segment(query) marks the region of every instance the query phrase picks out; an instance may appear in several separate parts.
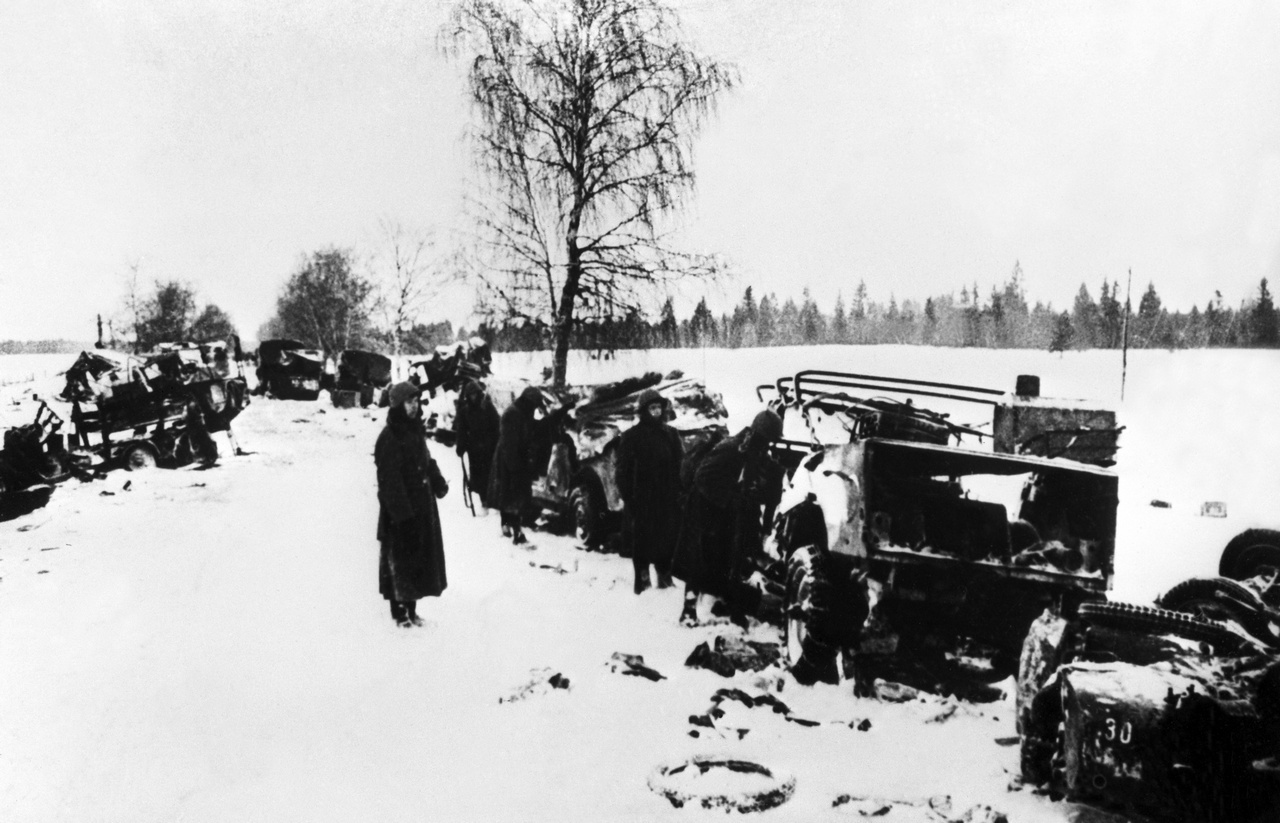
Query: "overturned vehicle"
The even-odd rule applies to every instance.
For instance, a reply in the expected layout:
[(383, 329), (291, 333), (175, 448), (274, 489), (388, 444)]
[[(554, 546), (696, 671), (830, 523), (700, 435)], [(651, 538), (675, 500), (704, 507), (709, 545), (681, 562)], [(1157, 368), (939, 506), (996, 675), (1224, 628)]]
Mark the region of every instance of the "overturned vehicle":
[[(210, 463), (217, 458), (217, 447), (208, 433), (228, 430), (233, 419), (249, 404), (247, 382), (238, 373), (238, 364), (210, 353), (209, 347), (171, 348), (146, 358), (102, 351), (84, 352), (69, 371), (63, 398), (72, 401), (70, 450), (108, 468), (122, 466), (130, 470), (159, 465), (181, 465), (197, 459)], [(114, 362), (116, 368), (103, 368)]]
[[(1022, 381), (1023, 396), (970, 386), (827, 371), (803, 371), (768, 387), (776, 392), (775, 407), (805, 423), (806, 441), (783, 441), (781, 459), (792, 468), (792, 479), (778, 510), (777, 549), (785, 570), (785, 657), (794, 676), (802, 683), (842, 679), (847, 655), (859, 685), (880, 666), (894, 667), (906, 658), (941, 683), (953, 678), (994, 682), (1015, 674), (1026, 629), (1047, 607), (1070, 616), (1085, 602), (1102, 599), (1113, 575), (1118, 480), (1110, 469), (1118, 433), (1113, 414), (1073, 402), (1040, 400), (1035, 380)], [(989, 410), (993, 444), (990, 450), (959, 447), (961, 437), (987, 438), (977, 426), (959, 425), (947, 415), (914, 404), (917, 399)]]
[(257, 352), (256, 391), (281, 399), (315, 400), (319, 397), (325, 375), (325, 360), (323, 352), (298, 341), (286, 339), (274, 339), (261, 342)]
[(1114, 602), (1083, 604), (1073, 617), (1047, 611), (1030, 629), (1023, 651), (1018, 679), (1017, 714), (1023, 781), (1076, 802), (1187, 823), (1258, 823), (1280, 819), (1280, 576), (1273, 566), (1252, 579), (1194, 578), (1172, 588), (1159, 599), (1159, 609)]

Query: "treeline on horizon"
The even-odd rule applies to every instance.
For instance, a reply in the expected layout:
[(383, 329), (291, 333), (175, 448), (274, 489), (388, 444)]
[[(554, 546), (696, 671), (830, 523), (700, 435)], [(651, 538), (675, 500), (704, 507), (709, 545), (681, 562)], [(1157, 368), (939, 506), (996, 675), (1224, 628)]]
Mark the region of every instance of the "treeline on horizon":
[[(859, 283), (848, 302), (839, 294), (831, 311), (823, 311), (806, 288), (799, 302), (769, 294), (758, 299), (750, 286), (732, 311), (715, 316), (703, 297), (688, 318), (677, 318), (670, 298), (653, 320), (634, 310), (621, 319), (583, 320), (575, 328), (573, 348), (591, 351), (626, 349), (719, 347), (728, 348), (834, 344), (857, 345), (897, 344), (957, 347), (1046, 349), (1052, 351), (1121, 348), (1127, 339), (1131, 348), (1280, 348), (1280, 319), (1265, 277), (1256, 292), (1236, 307), (1225, 306), (1218, 290), (1203, 308), (1168, 312), (1151, 282), (1133, 309), (1120, 300), (1120, 283), (1103, 281), (1097, 300), (1083, 283), (1069, 311), (1055, 311), (1050, 304), (1028, 303), (1018, 265), (1007, 282), (981, 299), (977, 286), (962, 289), (959, 298), (951, 295), (883, 303), (868, 299), (865, 283)], [(496, 351), (537, 351), (549, 349), (553, 331), (548, 324), (529, 320), (500, 322), (490, 319), (474, 330), (456, 329), (448, 322), (413, 324), (400, 333), (399, 349), (405, 354), (429, 353), (438, 345), (479, 335)], [(333, 352), (352, 346), (387, 352), (396, 348), (392, 333), (367, 321), (341, 324), (359, 332), (345, 337)], [(81, 341), (57, 339), (32, 341), (0, 340), (0, 354), (74, 353), (91, 346)], [(156, 340), (211, 339), (235, 332), (233, 327), (225, 321), (203, 329), (198, 321), (167, 335), (157, 328)], [(193, 315), (194, 300), (187, 299), (181, 313), (157, 309), (157, 315)], [(293, 331), (271, 322), (258, 332), (270, 336)], [(158, 283), (158, 296), (183, 287)], [(367, 308), (357, 303), (354, 314), (364, 316)], [(109, 344), (125, 348), (124, 341), (109, 338)]]
[(63, 339), (26, 341), (12, 340), (0, 340), (0, 354), (50, 354), (77, 353), (91, 346), (81, 341), (75, 341)]
[[(1083, 283), (1070, 310), (1057, 311), (1049, 304), (1028, 302), (1019, 265), (1007, 281), (982, 299), (977, 286), (962, 289), (959, 297), (944, 295), (899, 304), (892, 296), (887, 304), (868, 299), (865, 283), (859, 283), (847, 303), (841, 294), (828, 312), (821, 309), (806, 288), (799, 302), (792, 298), (781, 301), (774, 293), (758, 298), (750, 286), (732, 311), (715, 316), (703, 297), (688, 318), (677, 319), (670, 298), (652, 321), (635, 310), (622, 319), (587, 320), (577, 325), (573, 348), (597, 351), (638, 348), (754, 347), (837, 344), (897, 344), (957, 347), (1046, 349), (1052, 351), (1122, 348), (1126, 334), (1131, 348), (1280, 347), (1280, 319), (1264, 277), (1256, 294), (1236, 307), (1225, 306), (1218, 290), (1203, 308), (1171, 312), (1164, 307), (1153, 283), (1149, 283), (1135, 308), (1122, 299), (1120, 283), (1103, 281), (1097, 300)], [(538, 351), (550, 347), (551, 328), (537, 321), (486, 322), (475, 332), (497, 351)]]

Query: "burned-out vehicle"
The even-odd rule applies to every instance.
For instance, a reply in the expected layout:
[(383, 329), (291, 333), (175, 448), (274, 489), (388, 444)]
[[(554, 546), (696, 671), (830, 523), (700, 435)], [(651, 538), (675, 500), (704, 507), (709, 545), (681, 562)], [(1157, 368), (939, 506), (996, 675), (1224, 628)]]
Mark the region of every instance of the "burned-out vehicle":
[(719, 395), (708, 391), (701, 381), (676, 375), (665, 379), (657, 373), (601, 386), (576, 388), (548, 397), (547, 429), (536, 450), (535, 465), (546, 469), (533, 483), (532, 495), (535, 505), (558, 516), (589, 549), (605, 547), (620, 527), (623, 504), (617, 485), (617, 437), (637, 421), (637, 402), (644, 389), (656, 389), (669, 403), (670, 414), (667, 422), (680, 434), (686, 454), (700, 441), (721, 438), (726, 432), (727, 412)]
[(1033, 625), (1024, 644), (1018, 680), (1017, 713), (1023, 781), (1073, 801), (1185, 823), (1258, 823), (1280, 819), (1280, 602), (1275, 566), (1243, 582), (1224, 578), (1195, 578), (1174, 586), (1160, 598), (1158, 609), (1121, 603), (1084, 603), (1073, 617), (1047, 611)]
[(351, 392), (356, 395), (361, 406), (366, 407), (376, 402), (383, 404), (379, 399), (381, 392), (389, 386), (392, 380), (392, 362), (390, 358), (379, 353), (357, 350), (346, 350), (341, 352), (337, 360), (337, 373), (333, 388), (334, 392)]
[(319, 397), (325, 375), (325, 358), (322, 352), (298, 341), (286, 339), (274, 339), (260, 342), (257, 354), (257, 391), (282, 399), (314, 400)]
[(422, 391), (434, 396), (437, 391), (452, 391), (457, 389), (466, 375), (473, 375), (483, 377), (491, 374), (492, 355), (488, 345), (483, 339), (474, 337), (464, 341), (438, 346), (429, 358), (413, 361), (409, 364), (410, 380), (418, 384)]
[[(623, 505), (616, 482), (617, 437), (637, 420), (639, 395), (646, 389), (656, 389), (670, 402), (670, 423), (680, 434), (687, 453), (699, 442), (725, 435), (727, 412), (719, 395), (708, 391), (702, 382), (673, 373), (666, 378), (655, 372), (604, 385), (571, 387), (561, 390), (542, 388), (544, 415), (535, 422), (531, 458), (537, 474), (533, 481), (531, 508), (527, 516), (575, 533), (588, 549), (609, 547), (621, 524), (620, 515)], [(497, 380), (486, 381), (485, 390), (499, 412), (508, 408), (526, 384)], [(446, 444), (454, 443), (453, 416), (439, 416), (432, 436)]]
[(5, 430), (0, 451), (0, 498), (38, 485), (58, 483), (70, 477), (80, 463), (66, 449), (65, 437), (61, 431), (64, 421), (46, 402), (40, 401), (34, 418), (31, 423)]
[[(794, 677), (803, 682), (839, 679), (848, 652), (870, 666), (875, 659), (908, 657), (939, 674), (995, 681), (1014, 674), (1028, 626), (1047, 608), (1071, 615), (1082, 603), (1103, 598), (1113, 574), (1118, 481), (1109, 467), (1119, 431), (1113, 413), (1070, 402), (1040, 399), (1032, 380), (1023, 381), (1023, 396), (972, 386), (827, 371), (804, 371), (774, 383), (776, 408), (806, 424), (807, 441), (789, 441), (782, 457), (794, 470), (778, 512), (777, 547), (785, 566), (785, 653)], [(989, 410), (991, 433), (954, 422), (950, 415), (916, 405), (917, 400)], [(960, 439), (987, 440), (991, 448), (961, 447)]]
[[(218, 356), (207, 347), (174, 347), (144, 358), (131, 355), (116, 357), (123, 365), (121, 369), (93, 372), (78, 376), (68, 375), (68, 386), (88, 387), (90, 394), (78, 388), (71, 395), (73, 432), (69, 448), (79, 454), (90, 455), (106, 467), (121, 466), (131, 470), (158, 465), (180, 465), (198, 458), (209, 462), (217, 458), (217, 449), (208, 433), (226, 430), (249, 402), (247, 382), (238, 374), (238, 363)], [(98, 364), (103, 352), (84, 353), (72, 370), (82, 363)]]

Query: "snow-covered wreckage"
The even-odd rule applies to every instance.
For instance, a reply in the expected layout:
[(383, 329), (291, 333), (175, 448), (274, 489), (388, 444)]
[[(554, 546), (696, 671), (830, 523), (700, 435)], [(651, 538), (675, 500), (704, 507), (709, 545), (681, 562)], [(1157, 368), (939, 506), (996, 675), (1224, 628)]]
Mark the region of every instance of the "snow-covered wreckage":
[[(785, 652), (792, 674), (802, 682), (843, 678), (845, 657), (855, 658), (854, 677), (866, 677), (878, 663), (907, 657), (934, 676), (999, 681), (1015, 673), (1026, 629), (1047, 607), (1072, 615), (1082, 602), (1103, 598), (1113, 576), (1118, 478), (1108, 467), (1118, 431), (1113, 413), (971, 386), (829, 371), (802, 371), (771, 384), (777, 409), (804, 423), (805, 437), (783, 442), (792, 476), (778, 511), (777, 547), (785, 572)], [(1057, 432), (1068, 428), (1098, 432), (1078, 461), (1064, 455), (1035, 454), (1035, 445), (1061, 439)], [(916, 405), (916, 399), (989, 409), (991, 430), (960, 425), (944, 414)], [(983, 439), (994, 431), (991, 449), (960, 447), (960, 438)]]
[(1280, 607), (1280, 570), (1274, 567), (1244, 582), (1221, 578), (1193, 578), (1173, 587), (1160, 598), (1160, 608), (1108, 602), (1083, 603), (1074, 616), (1047, 611), (1033, 624), (1024, 646), (1018, 680), (1017, 715), (1023, 780), (1074, 801), (1186, 823), (1258, 823), (1280, 819)]
[[(700, 441), (724, 436), (728, 414), (720, 395), (709, 391), (703, 381), (673, 372), (665, 377), (659, 372), (654, 372), (612, 383), (559, 388), (541, 387), (545, 416), (536, 424), (532, 459), (536, 475), (532, 485), (532, 516), (549, 513), (551, 522), (573, 531), (588, 549), (604, 548), (620, 528), (623, 505), (616, 479), (617, 438), (637, 421), (639, 396), (647, 389), (657, 390), (669, 403), (668, 423), (680, 433), (686, 454)], [(509, 407), (527, 384), (489, 379), (485, 388), (499, 413)], [(452, 443), (452, 432), (448, 427), (437, 430), (437, 439)]]
[(143, 356), (103, 350), (84, 351), (68, 371), (62, 398), (72, 403), (70, 451), (108, 468), (120, 466), (133, 469), (156, 465), (177, 465), (189, 462), (212, 445), (207, 432), (225, 431), (249, 402), (247, 382), (239, 373), (239, 363), (224, 344), (171, 345), (154, 354)]
[(547, 467), (544, 474), (533, 482), (533, 500), (546, 509), (560, 513), (587, 548), (601, 547), (620, 526), (619, 516), (624, 506), (617, 486), (617, 438), (638, 419), (638, 399), (645, 389), (657, 390), (670, 404), (667, 421), (680, 435), (686, 455), (701, 441), (725, 435), (728, 413), (719, 394), (709, 392), (702, 381), (673, 373), (666, 378), (655, 372), (642, 377), (601, 386), (573, 389), (556, 395), (547, 419), (555, 421), (558, 409), (564, 409), (561, 426), (554, 423), (550, 444), (544, 444), (535, 465)]
[(282, 399), (316, 400), (319, 396), (325, 375), (325, 360), (323, 352), (299, 341), (287, 339), (272, 339), (260, 342), (257, 352), (257, 391)]
[[(361, 407), (367, 407), (372, 404), (385, 405), (385, 391), (392, 381), (392, 360), (387, 356), (379, 353), (353, 349), (349, 349), (340, 353), (337, 359), (337, 372), (332, 391), (335, 405), (353, 405), (358, 402)], [(342, 393), (350, 393), (344, 398)]]

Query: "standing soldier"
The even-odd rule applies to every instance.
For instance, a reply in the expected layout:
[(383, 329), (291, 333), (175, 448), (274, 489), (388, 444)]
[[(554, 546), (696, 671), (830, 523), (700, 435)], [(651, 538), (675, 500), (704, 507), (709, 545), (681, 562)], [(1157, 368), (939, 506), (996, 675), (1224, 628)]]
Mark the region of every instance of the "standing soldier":
[(532, 465), (534, 440), (535, 412), (543, 406), (543, 394), (536, 388), (529, 385), (501, 415), (498, 441), (494, 454), (489, 484), (489, 504), (501, 511), (503, 536), (510, 536), (516, 545), (527, 543), (522, 527), (522, 518), (531, 498), (531, 488), (534, 474)]
[(489, 489), (490, 471), (499, 437), (500, 429), (499, 415), (481, 379), (481, 367), (464, 360), (459, 367), (459, 373), (463, 380), (455, 406), (456, 451), (460, 458), (466, 457), (468, 472), (469, 490), (479, 496), (483, 508), (490, 508)]
[(734, 618), (740, 621), (746, 613), (756, 613), (761, 601), (760, 591), (744, 582), (750, 560), (761, 551), (762, 538), (780, 498), (784, 472), (768, 451), (770, 444), (782, 437), (782, 419), (768, 408), (758, 413), (749, 427), (717, 444), (696, 469), (688, 492), (686, 516), (673, 566), (674, 574), (685, 581), (686, 589), (681, 621), (687, 625), (697, 623), (696, 604), (699, 593), (713, 594), (724, 600)]
[(380, 507), (377, 534), (380, 544), (379, 582), (380, 594), (389, 601), (392, 617), (400, 627), (422, 626), (416, 611), (416, 601), (421, 598), (441, 595), (447, 584), (441, 527), (436, 500), (445, 496), (448, 487), (428, 449), (422, 424), (418, 387), (411, 383), (403, 382), (390, 387), (387, 423), (377, 440), (375, 452)]
[(634, 591), (638, 595), (651, 586), (649, 565), (656, 568), (659, 589), (672, 586), (670, 566), (679, 532), (679, 479), (683, 450), (679, 433), (664, 421), (669, 404), (656, 390), (646, 389), (638, 397), (638, 422), (620, 436), (617, 454), (617, 486), (624, 505), (624, 535), (631, 549), (635, 575)]

